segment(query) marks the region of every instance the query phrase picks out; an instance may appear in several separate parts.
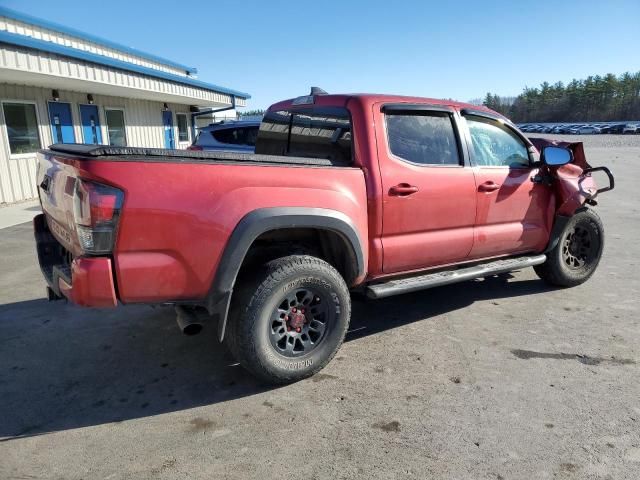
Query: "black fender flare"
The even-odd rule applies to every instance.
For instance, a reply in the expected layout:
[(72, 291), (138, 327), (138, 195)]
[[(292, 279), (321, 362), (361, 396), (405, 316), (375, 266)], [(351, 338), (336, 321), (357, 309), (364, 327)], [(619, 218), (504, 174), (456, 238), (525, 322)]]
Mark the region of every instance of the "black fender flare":
[(366, 269), (362, 239), (351, 219), (343, 213), (335, 210), (321, 208), (299, 207), (273, 207), (254, 210), (245, 215), (238, 223), (230, 236), (220, 259), (207, 299), (206, 306), (210, 314), (218, 318), (218, 338), (222, 342), (224, 338), (228, 313), (235, 282), (239, 271), (250, 247), (257, 237), (268, 231), (291, 228), (314, 228), (331, 231), (339, 234), (351, 248), (358, 277), (364, 275)]
[[(568, 216), (557, 214), (555, 217), (549, 240), (547, 246), (542, 253), (547, 253), (554, 249), (557, 246), (561, 236), (567, 224), (573, 215)], [(582, 209), (578, 209), (574, 214), (581, 210)]]

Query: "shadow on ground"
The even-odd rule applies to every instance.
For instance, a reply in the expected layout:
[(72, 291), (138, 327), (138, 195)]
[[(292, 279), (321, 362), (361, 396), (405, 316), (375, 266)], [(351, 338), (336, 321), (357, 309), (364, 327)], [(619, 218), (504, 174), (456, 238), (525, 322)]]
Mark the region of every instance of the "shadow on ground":
[[(0, 419), (0, 441), (9, 441), (14, 438), (144, 417), (226, 401), (262, 392), (271, 388), (259, 384), (234, 363), (227, 350), (215, 340), (215, 328), (208, 327), (198, 336), (186, 337), (179, 334), (172, 308), (124, 307), (113, 310), (90, 310), (41, 300), (0, 305)], [(498, 277), (375, 301), (354, 300), (353, 321), (346, 341), (353, 341), (400, 326), (466, 307), (478, 300), (503, 298), (543, 292), (548, 288), (538, 280), (515, 281), (507, 274)]]

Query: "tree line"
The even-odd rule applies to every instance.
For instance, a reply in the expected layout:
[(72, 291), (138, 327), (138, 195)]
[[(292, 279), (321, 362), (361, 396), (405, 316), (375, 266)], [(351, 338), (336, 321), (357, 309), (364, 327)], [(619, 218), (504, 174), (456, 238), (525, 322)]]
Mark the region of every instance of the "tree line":
[(515, 122), (548, 122), (640, 120), (640, 72), (632, 73), (627, 72), (619, 76), (612, 74), (591, 76), (582, 80), (573, 80), (565, 86), (561, 81), (552, 85), (547, 82), (542, 83), (538, 89), (525, 87), (523, 92), (515, 98), (502, 97), (488, 92), (483, 101), (484, 105), (508, 117)]
[(238, 112), (238, 116), (241, 117), (258, 117), (258, 116), (262, 117), (266, 112), (265, 110), (261, 109), (257, 109), (253, 110), (249, 110), (244, 112)]

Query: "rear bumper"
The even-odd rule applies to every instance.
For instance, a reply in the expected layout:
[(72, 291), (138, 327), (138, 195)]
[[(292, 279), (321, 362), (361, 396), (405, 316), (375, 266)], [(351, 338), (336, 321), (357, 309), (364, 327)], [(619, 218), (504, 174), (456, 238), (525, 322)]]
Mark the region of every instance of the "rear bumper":
[(93, 307), (115, 307), (117, 304), (111, 259), (106, 257), (79, 257), (70, 261), (68, 253), (49, 231), (44, 213), (34, 217), (34, 232), (40, 268), (51, 291), (58, 297), (64, 297), (77, 305)]

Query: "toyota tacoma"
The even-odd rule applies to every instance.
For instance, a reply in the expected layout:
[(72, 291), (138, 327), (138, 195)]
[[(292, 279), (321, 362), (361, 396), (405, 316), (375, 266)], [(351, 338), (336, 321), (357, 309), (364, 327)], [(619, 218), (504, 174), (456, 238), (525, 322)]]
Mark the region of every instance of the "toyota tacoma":
[[(267, 383), (288, 383), (315, 374), (334, 357), (349, 327), (352, 291), (376, 299), (533, 266), (540, 279), (563, 288), (583, 283), (595, 272), (604, 247), (604, 227), (594, 208), (598, 194), (613, 188), (613, 177), (606, 167), (589, 167), (581, 144), (528, 139), (506, 118), (484, 107), (443, 100), (387, 95), (329, 95), (315, 89), (312, 94), (271, 105), (260, 125), (254, 153), (194, 151), (58, 144), (40, 152), (37, 182), (43, 214), (33, 219), (38, 255), (50, 300), (65, 298), (76, 304), (91, 307), (114, 307), (120, 304), (174, 304), (184, 333), (197, 333), (203, 313), (217, 320), (217, 334), (244, 367)], [(592, 174), (600, 169), (608, 176), (609, 186), (597, 188)]]

